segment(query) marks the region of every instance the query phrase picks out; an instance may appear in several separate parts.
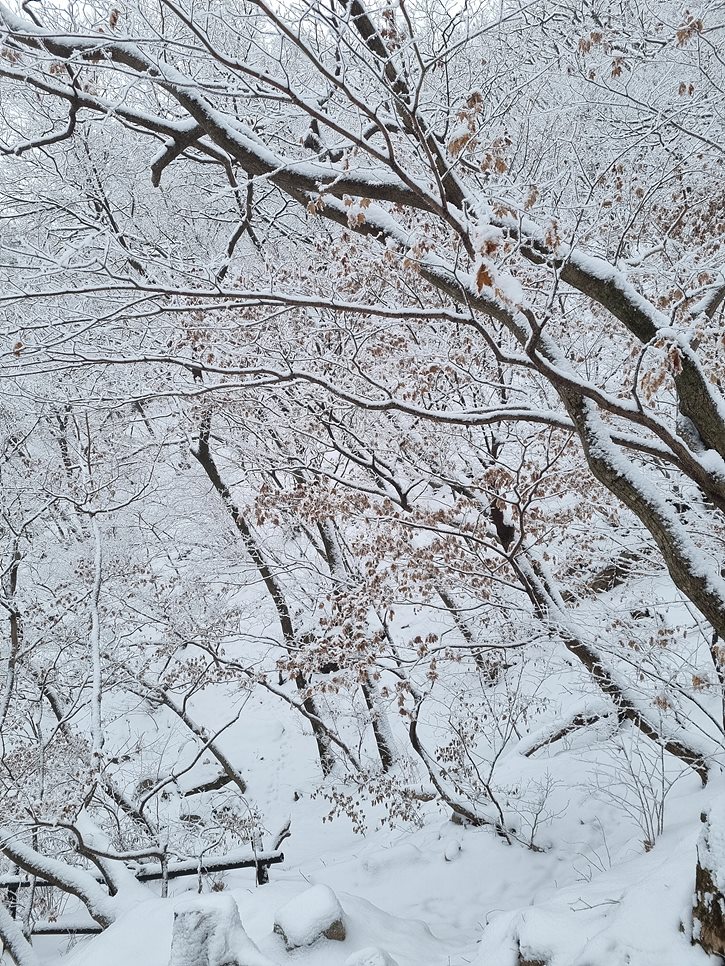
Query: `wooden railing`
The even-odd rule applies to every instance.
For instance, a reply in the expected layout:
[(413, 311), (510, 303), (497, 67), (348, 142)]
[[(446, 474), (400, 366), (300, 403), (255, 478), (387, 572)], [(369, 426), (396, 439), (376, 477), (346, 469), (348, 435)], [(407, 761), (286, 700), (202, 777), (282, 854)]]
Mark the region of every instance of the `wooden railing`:
[[(229, 856), (201, 859), (193, 858), (174, 861), (142, 864), (127, 866), (139, 882), (166, 881), (180, 877), (230, 871), (247, 868), (255, 868), (257, 885), (263, 885), (269, 881), (269, 866), (284, 862), (284, 854), (280, 850), (239, 857)], [(38, 922), (33, 928), (33, 935), (88, 935), (100, 932), (102, 927), (92, 923), (74, 924), (70, 923)], [(18, 891), (31, 885), (30, 879), (20, 875), (0, 875), (0, 889), (7, 891), (7, 907), (14, 918), (17, 907)], [(58, 888), (52, 883), (36, 879), (35, 888)], [(100, 882), (106, 882), (99, 872), (93, 876)]]

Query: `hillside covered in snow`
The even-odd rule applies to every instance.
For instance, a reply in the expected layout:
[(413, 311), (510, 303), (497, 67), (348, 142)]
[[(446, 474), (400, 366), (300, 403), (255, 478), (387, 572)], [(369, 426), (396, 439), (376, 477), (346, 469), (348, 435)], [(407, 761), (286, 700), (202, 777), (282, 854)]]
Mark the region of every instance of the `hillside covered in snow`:
[(495, 0), (130, 0), (120, 5), (62, 0), (0, 0), (0, 963), (5, 966), (714, 966), (725, 961), (725, 122), (725, 4), (720, 0)]

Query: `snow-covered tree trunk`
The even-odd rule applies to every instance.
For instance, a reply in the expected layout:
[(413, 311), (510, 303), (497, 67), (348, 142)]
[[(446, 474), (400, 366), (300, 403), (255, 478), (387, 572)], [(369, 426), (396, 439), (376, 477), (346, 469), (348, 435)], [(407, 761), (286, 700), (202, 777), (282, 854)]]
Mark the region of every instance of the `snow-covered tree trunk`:
[(725, 803), (719, 802), (703, 816), (704, 824), (698, 845), (695, 878), (695, 891), (693, 911), (693, 939), (709, 954), (725, 956)]
[(38, 966), (38, 960), (32, 947), (24, 936), (19, 922), (12, 918), (4, 903), (0, 902), (0, 951), (0, 959), (6, 951), (17, 966)]
[(0, 832), (0, 848), (5, 855), (30, 875), (35, 876), (78, 898), (85, 906), (92, 918), (103, 928), (107, 928), (116, 919), (117, 909), (115, 903), (105, 890), (88, 871), (55, 858), (42, 854), (23, 842), (12, 830), (3, 828)]

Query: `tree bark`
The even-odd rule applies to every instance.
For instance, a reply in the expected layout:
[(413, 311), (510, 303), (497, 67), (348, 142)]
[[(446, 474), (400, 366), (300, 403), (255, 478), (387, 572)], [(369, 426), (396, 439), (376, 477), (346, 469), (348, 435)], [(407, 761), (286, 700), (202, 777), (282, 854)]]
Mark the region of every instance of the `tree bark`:
[[(200, 464), (228, 511), (251, 559), (260, 575), (277, 612), (284, 646), (292, 649), (297, 642), (290, 611), (281, 587), (243, 515), (233, 499), (231, 492), (221, 476), (210, 449), (211, 418), (207, 415), (203, 418), (199, 433), (197, 448), (192, 450), (192, 454)], [(310, 721), (317, 746), (319, 758), (323, 774), (328, 775), (334, 767), (335, 758), (326, 734), (318, 725), (320, 717), (314, 699), (308, 690), (307, 682), (299, 671), (294, 679)]]
[(695, 890), (693, 908), (693, 941), (699, 944), (708, 954), (725, 957), (725, 855), (718, 847), (718, 840), (722, 838), (725, 813), (722, 803), (718, 805), (702, 816), (703, 826), (698, 844), (695, 877)]

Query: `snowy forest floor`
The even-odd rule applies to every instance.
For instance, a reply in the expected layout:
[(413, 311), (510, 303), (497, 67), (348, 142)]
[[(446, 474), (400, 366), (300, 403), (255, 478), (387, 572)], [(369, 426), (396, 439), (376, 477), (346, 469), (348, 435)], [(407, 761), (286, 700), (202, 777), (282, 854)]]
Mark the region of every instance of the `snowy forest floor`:
[[(259, 702), (228, 744), (256, 748), (256, 761), (249, 763), (250, 787), (270, 829), (291, 818), (291, 835), (284, 843), (285, 863), (271, 867), (269, 884), (255, 888), (253, 869), (224, 874), (223, 893), (234, 895), (246, 932), (273, 963), (306, 966), (341, 966), (357, 951), (372, 946), (384, 951), (399, 966), (513, 966), (521, 960), (557, 966), (695, 966), (712, 961), (686, 935), (690, 914), (699, 819), (706, 797), (694, 775), (684, 775), (668, 795), (666, 829), (649, 852), (643, 849), (641, 833), (616, 805), (591, 794), (586, 751), (561, 741), (543, 756), (541, 764), (556, 780), (556, 816), (549, 826), (546, 851), (533, 852), (518, 844), (508, 845), (488, 830), (457, 826), (436, 805), (428, 804), (422, 827), (379, 825), (383, 812), (367, 807), (368, 832), (357, 834), (345, 816), (325, 821), (330, 802), (303, 793), (312, 780), (310, 756), (302, 753), (306, 741), (293, 719), (280, 721), (279, 712)], [(145, 888), (121, 919), (99, 936), (71, 941), (40, 937), (34, 942), (43, 962), (53, 966), (168, 966), (174, 907), (180, 896), (198, 888), (194, 876), (171, 882), (171, 898), (158, 898), (158, 886)], [(277, 909), (315, 883), (332, 887), (344, 910), (348, 936), (343, 943), (325, 940), (289, 953), (273, 930)]]

